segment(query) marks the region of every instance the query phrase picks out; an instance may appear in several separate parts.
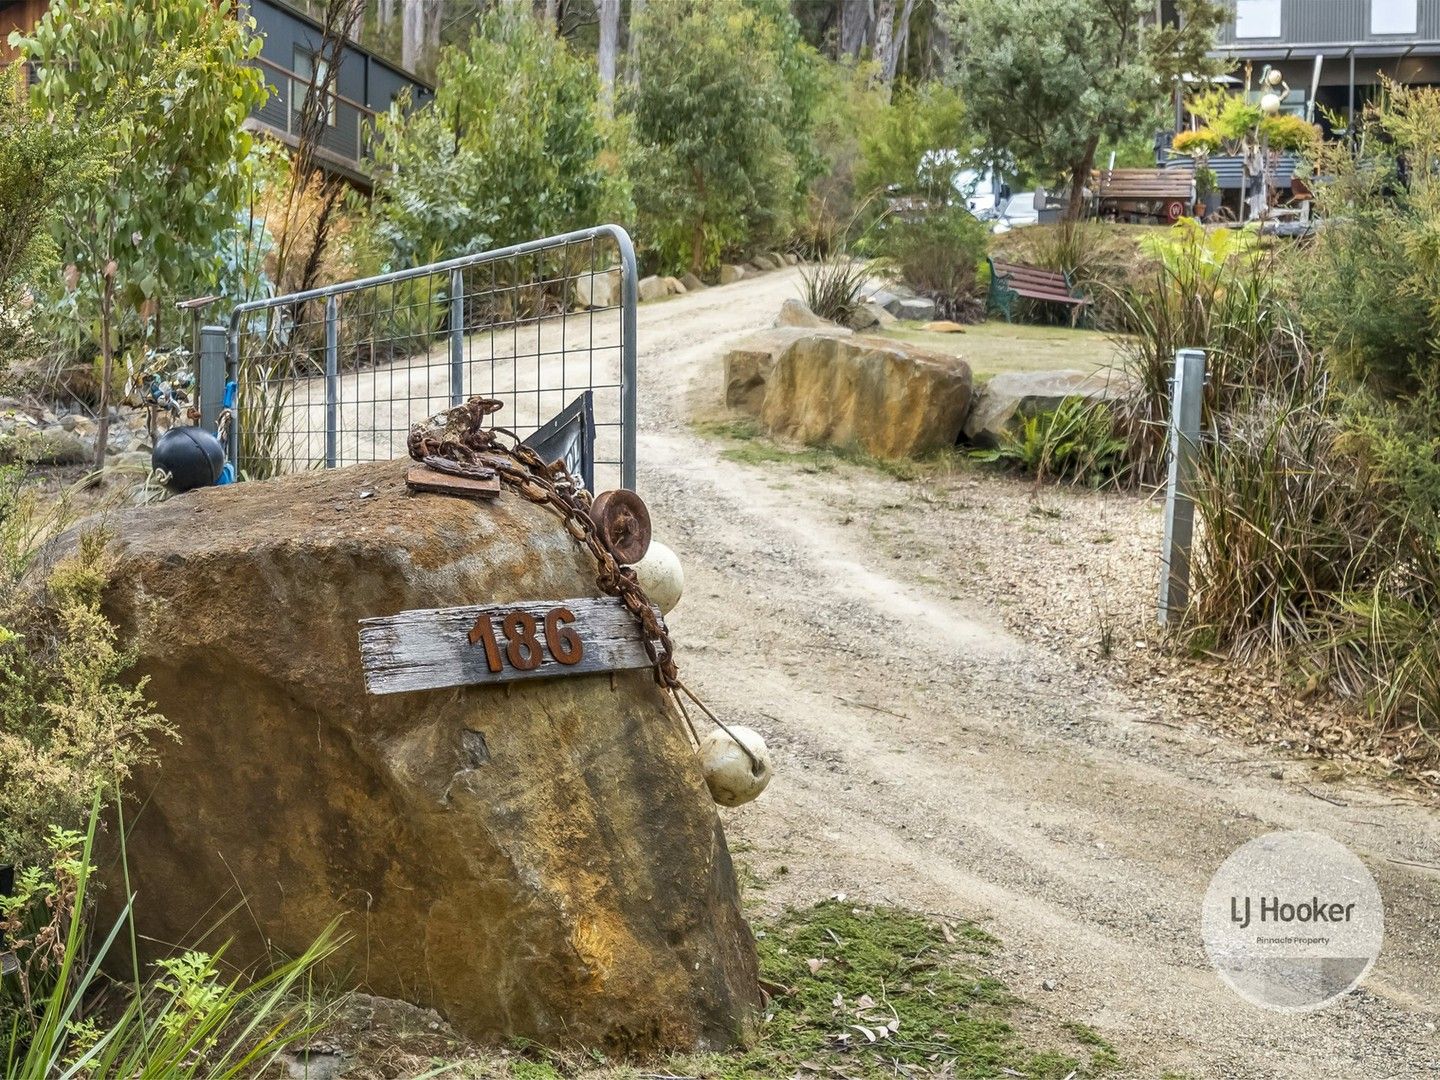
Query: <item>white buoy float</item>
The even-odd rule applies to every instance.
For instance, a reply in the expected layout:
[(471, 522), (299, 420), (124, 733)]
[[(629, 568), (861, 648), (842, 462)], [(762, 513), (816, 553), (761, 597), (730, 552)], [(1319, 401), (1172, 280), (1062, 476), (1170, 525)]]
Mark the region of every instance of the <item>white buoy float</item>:
[(673, 551), (664, 544), (652, 540), (644, 557), (633, 566), (640, 585), (651, 602), (658, 606), (663, 614), (668, 614), (678, 603), (683, 593), (684, 575), (680, 561)]
[(771, 779), (773, 771), (768, 748), (759, 733), (746, 726), (730, 725), (728, 732), (718, 727), (708, 733), (701, 742), (699, 750), (705, 779), (715, 802), (722, 806), (733, 807), (752, 801), (764, 791)]

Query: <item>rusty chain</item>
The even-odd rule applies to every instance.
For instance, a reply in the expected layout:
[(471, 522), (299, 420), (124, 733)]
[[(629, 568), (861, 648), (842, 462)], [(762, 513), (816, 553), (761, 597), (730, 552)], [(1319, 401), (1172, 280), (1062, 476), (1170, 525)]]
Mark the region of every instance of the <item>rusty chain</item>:
[(733, 740), (749, 760), (756, 776), (762, 769), (756, 755), (679, 678), (668, 629), (640, 585), (632, 567), (620, 565), (603, 541), (589, 513), (593, 497), (559, 460), (548, 465), (510, 429), (487, 424), (486, 419), (504, 407), (500, 400), (478, 396), (411, 429), (407, 442), (408, 455), (436, 471), (477, 478), (493, 476), (531, 502), (549, 507), (561, 515), (566, 531), (579, 546), (588, 551), (597, 563), (596, 584), (602, 593), (619, 598), (641, 627), (643, 644), (654, 670), (656, 682), (670, 693), (698, 746), (699, 738), (684, 702), (687, 697)]
[(598, 567), (596, 583), (602, 593), (619, 598), (641, 627), (644, 646), (654, 667), (656, 682), (671, 691), (681, 686), (667, 628), (645, 594), (631, 568), (620, 565), (603, 542), (589, 512), (592, 496), (561, 463), (547, 464), (510, 429), (485, 424), (486, 418), (504, 406), (499, 400), (475, 396), (466, 403), (412, 429), (407, 444), (410, 456), (438, 471), (471, 476), (494, 474), (507, 486), (530, 501), (557, 510), (570, 537), (594, 558)]

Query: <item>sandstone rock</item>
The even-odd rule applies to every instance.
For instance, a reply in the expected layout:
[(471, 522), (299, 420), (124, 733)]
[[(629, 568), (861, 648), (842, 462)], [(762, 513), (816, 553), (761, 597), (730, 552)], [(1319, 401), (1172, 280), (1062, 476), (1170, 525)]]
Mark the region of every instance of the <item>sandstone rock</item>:
[(696, 275), (691, 272), (687, 272), (680, 279), (686, 290), (692, 292), (701, 290), (707, 288), (706, 284)]
[(670, 294), (664, 279), (658, 276), (652, 275), (639, 280), (637, 290), (640, 302), (647, 302), (659, 299)]
[(799, 264), (800, 262), (799, 256), (792, 252), (788, 252), (784, 254), (784, 259), (787, 265), (794, 266)]
[(720, 266), (718, 280), (721, 285), (729, 284), (741, 280), (746, 276), (746, 272), (743, 266), (732, 264), (725, 264)]
[(837, 328), (837, 324), (816, 314), (801, 300), (792, 298), (784, 301), (776, 322), (776, 326), (784, 326), (818, 328)]
[(241, 896), (246, 911), (223, 928), (234, 939), (226, 959), (240, 967), (277, 952), (296, 955), (338, 914), (352, 936), (329, 977), (437, 1010), (471, 1038), (517, 1038), (631, 1054), (730, 1044), (758, 1005), (755, 956), (719, 819), (687, 737), (647, 670), (576, 676), (493, 686), (371, 697), (365, 690), (357, 645), (357, 620), (415, 608), (597, 595), (594, 563), (569, 538), (558, 515), (507, 491), (492, 502), (406, 494), (403, 460), (208, 489), (108, 516), (115, 566), (103, 603), (125, 642), (136, 645), (147, 694), (177, 727), (181, 741), (159, 743), (160, 764), (136, 777), (128, 852), (141, 935), (158, 942), (185, 941)]
[(146, 474), (152, 471), (152, 454), (148, 451), (129, 450), (117, 454), (113, 461), (107, 462), (107, 468), (132, 472), (140, 472)]
[(84, 441), (58, 425), (42, 429), (20, 423), (13, 432), (0, 438), (0, 463), (30, 462), (39, 465), (72, 465), (81, 464), (93, 457), (93, 444), (88, 450)]
[(726, 404), (758, 416), (763, 404), (767, 381), (781, 354), (797, 342), (825, 333), (838, 337), (850, 336), (851, 330), (836, 326), (829, 330), (782, 326), (748, 336), (735, 345), (724, 357)]
[(870, 301), (857, 306), (847, 321), (847, 325), (854, 330), (863, 330), (878, 326), (882, 328), (895, 324), (897, 319), (877, 303)]
[(1007, 372), (996, 374), (977, 390), (975, 401), (964, 427), (964, 435), (974, 445), (988, 448), (998, 444), (1006, 432), (1011, 430), (1027, 417), (1056, 409), (1068, 398), (1079, 397), (1095, 400), (1113, 400), (1124, 396), (1129, 384), (1120, 374), (1106, 371), (1087, 373), (1070, 370), (1064, 371)]
[(770, 433), (805, 443), (861, 451), (883, 458), (914, 456), (954, 445), (970, 404), (971, 372), (964, 360), (883, 339), (795, 328), (773, 330), (746, 340), (726, 357), (727, 402), (756, 416)]
[(667, 292), (672, 295), (677, 295), (684, 294), (687, 290), (686, 286), (678, 279), (672, 276), (668, 276), (663, 279)]
[(936, 307), (932, 299), (916, 297), (895, 297), (890, 302), (883, 305), (888, 312), (896, 318), (902, 320), (925, 321), (934, 320), (936, 313)]
[(581, 308), (597, 308), (613, 306), (619, 302), (620, 298), (621, 275), (618, 269), (607, 271), (581, 274), (576, 277), (574, 285), (575, 305)]
[(766, 255), (756, 255), (750, 261), (757, 269), (767, 272), (778, 268)]
[(964, 333), (965, 329), (964, 325), (948, 320), (931, 321), (923, 325), (919, 329), (929, 332), (942, 333)]
[(767, 259), (772, 263), (775, 269), (783, 269), (787, 264), (784, 254), (779, 252), (770, 252), (766, 254)]
[(750, 276), (762, 272), (762, 268), (754, 260), (750, 260), (742, 265), (747, 275)]

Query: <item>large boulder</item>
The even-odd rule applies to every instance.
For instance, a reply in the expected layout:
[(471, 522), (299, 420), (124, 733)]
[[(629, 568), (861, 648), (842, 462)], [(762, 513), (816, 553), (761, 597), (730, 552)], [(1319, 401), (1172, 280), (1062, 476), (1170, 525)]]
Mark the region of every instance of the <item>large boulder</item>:
[(723, 285), (732, 283), (742, 280), (746, 275), (746, 270), (744, 266), (735, 264), (724, 264), (719, 267), (718, 276), (719, 284)]
[(160, 765), (134, 778), (128, 858), (143, 941), (186, 942), (238, 899), (245, 911), (222, 930), (235, 938), (225, 959), (240, 966), (303, 950), (337, 915), (350, 935), (333, 975), (369, 991), (435, 1008), (466, 1034), (640, 1053), (731, 1044), (757, 1004), (756, 963), (721, 825), (684, 727), (647, 670), (597, 674), (382, 696), (367, 695), (358, 646), (358, 620), (412, 609), (596, 596), (595, 568), (552, 511), (507, 491), (491, 502), (406, 493), (404, 462), (388, 462), (209, 489), (107, 518), (114, 561), (104, 609), (138, 653), (147, 693), (176, 727), (180, 740), (159, 745)]
[(933, 300), (920, 297), (894, 297), (885, 305), (885, 309), (897, 319), (917, 321), (929, 321), (935, 318), (937, 309)]
[(973, 406), (964, 426), (965, 438), (976, 446), (990, 448), (999, 444), (1007, 433), (1014, 431), (1027, 417), (1057, 409), (1068, 399), (1078, 397), (1090, 400), (1114, 400), (1124, 396), (1130, 384), (1122, 374), (1107, 370), (1086, 373), (1072, 370), (998, 373), (978, 388)]
[(954, 445), (970, 405), (971, 372), (964, 360), (897, 342), (834, 331), (780, 328), (746, 339), (726, 356), (727, 404), (753, 414), (770, 433), (805, 443), (865, 452), (883, 458), (915, 456)]
[(666, 279), (656, 275), (652, 275), (640, 279), (637, 286), (638, 299), (642, 302), (648, 302), (662, 298), (670, 294)]
[(886, 328), (895, 324), (898, 320), (883, 307), (873, 301), (866, 301), (858, 304), (853, 307), (847, 319), (847, 325), (853, 330), (865, 330), (874, 327)]
[(41, 465), (73, 465), (92, 460), (94, 456), (94, 443), (85, 440), (57, 424), (41, 429), (27, 425), (17, 425), (11, 433), (0, 436), (0, 463), (26, 462)]
[(576, 306), (582, 308), (599, 308), (608, 307), (618, 304), (621, 298), (621, 274), (618, 268), (609, 271), (578, 274), (574, 282), (574, 296)]
[(818, 334), (830, 333), (836, 336), (849, 336), (851, 331), (837, 326), (830, 330), (790, 326), (781, 326), (747, 336), (733, 346), (724, 358), (725, 400), (728, 405), (756, 416), (760, 414), (770, 377), (781, 355), (795, 343)]
[(776, 326), (787, 326), (813, 328), (836, 328), (837, 324), (818, 315), (801, 300), (791, 298), (784, 301), (776, 322)]
[(693, 272), (686, 272), (680, 280), (685, 289), (689, 292), (699, 291), (707, 288), (706, 284)]

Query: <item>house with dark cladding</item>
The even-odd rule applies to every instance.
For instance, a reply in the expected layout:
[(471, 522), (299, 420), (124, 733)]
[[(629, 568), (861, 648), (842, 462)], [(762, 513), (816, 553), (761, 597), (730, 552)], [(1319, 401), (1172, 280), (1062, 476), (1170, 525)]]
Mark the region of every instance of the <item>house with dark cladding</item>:
[[(344, 44), (329, 106), (324, 111), (326, 123), (315, 152), (318, 163), (366, 191), (371, 187), (367, 124), (403, 98), (406, 90), (413, 108), (433, 98), (434, 86), (352, 40)], [(302, 105), (312, 81), (324, 82), (322, 53), (323, 25), (300, 5), (280, 0), (240, 0), (237, 12), (253, 17), (263, 46), (253, 62), (261, 70), (270, 91), (269, 99), (248, 118), (245, 126), (294, 148), (297, 144)], [(0, 0), (0, 60), (9, 49), (5, 44), (12, 30), (30, 31), (47, 9), (47, 0)]]
[[(1228, 15), (1211, 55), (1227, 62), (1229, 85), (1242, 89), (1248, 74), (1255, 91), (1268, 70), (1279, 71), (1283, 81), (1280, 109), (1319, 124), (1328, 137), (1343, 137), (1364, 105), (1379, 93), (1384, 78), (1411, 85), (1440, 85), (1440, 0), (1227, 0)], [(1245, 180), (1241, 158), (1217, 155), (1209, 159), (1223, 204), (1238, 213)], [(1192, 159), (1170, 155), (1174, 131), (1189, 126), (1177, 93), (1175, 128), (1156, 136), (1157, 164), (1167, 168), (1194, 169)], [(1269, 178), (1277, 189), (1290, 188), (1296, 159), (1290, 154), (1275, 157)], [(1166, 20), (1175, 18), (1175, 4), (1160, 0), (1156, 15)]]

